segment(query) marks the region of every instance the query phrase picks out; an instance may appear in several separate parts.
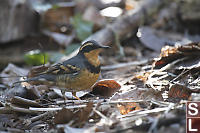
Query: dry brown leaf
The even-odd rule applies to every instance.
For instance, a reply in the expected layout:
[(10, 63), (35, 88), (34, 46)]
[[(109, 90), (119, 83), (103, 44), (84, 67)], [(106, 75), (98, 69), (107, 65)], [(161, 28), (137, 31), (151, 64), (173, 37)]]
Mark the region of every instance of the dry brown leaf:
[(64, 108), (58, 112), (55, 116), (54, 121), (55, 124), (64, 124), (69, 122), (73, 119), (74, 115), (73, 112), (68, 109)]
[(200, 53), (200, 43), (189, 43), (189, 44), (181, 46), (176, 47), (166, 46), (162, 48), (161, 53), (159, 59), (156, 60), (153, 64), (154, 68), (161, 68), (166, 65), (176, 60), (184, 59), (184, 63), (180, 62), (182, 63), (181, 66), (186, 66), (191, 65), (191, 61), (193, 62), (197, 62), (199, 61)]
[(87, 105), (87, 107), (86, 107), (82, 110), (79, 111), (74, 115), (77, 119), (78, 117), (77, 122), (78, 123), (80, 124), (78, 125), (85, 123), (88, 119), (91, 112), (92, 111), (93, 103), (89, 102)]
[(179, 102), (181, 100), (188, 100), (190, 98), (191, 94), (191, 92), (189, 88), (183, 85), (177, 84), (173, 85), (170, 87), (170, 89), (168, 95), (169, 101), (174, 102)]
[(68, 109), (64, 108), (58, 112), (55, 116), (54, 121), (55, 124), (65, 124), (73, 120), (73, 121), (72, 125), (78, 127), (82, 127), (84, 124), (85, 123), (88, 121), (90, 113), (91, 113), (93, 105), (93, 103), (89, 102), (85, 108), (81, 109), (75, 113), (71, 111)]
[(133, 101), (133, 103), (119, 104), (117, 106), (121, 114), (124, 115), (132, 111), (136, 110), (140, 110), (141, 108), (138, 103), (134, 103)]
[(103, 96), (108, 97), (112, 96), (113, 94), (121, 88), (121, 85), (114, 80), (102, 80), (98, 82), (93, 85), (91, 94)]

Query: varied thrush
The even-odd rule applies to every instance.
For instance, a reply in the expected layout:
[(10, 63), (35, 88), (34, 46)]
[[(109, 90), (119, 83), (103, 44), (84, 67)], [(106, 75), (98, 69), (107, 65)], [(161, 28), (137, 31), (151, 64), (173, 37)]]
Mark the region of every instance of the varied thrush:
[(102, 48), (109, 48), (109, 46), (105, 46), (101, 45), (95, 41), (91, 40), (86, 42), (81, 46), (77, 55), (61, 63), (56, 64), (51, 66), (45, 71), (41, 73), (34, 77), (29, 78), (26, 80), (17, 82), (27, 82), (38, 81), (42, 83), (47, 83), (54, 86), (58, 86), (60, 88), (63, 95), (66, 100), (65, 94), (65, 91), (69, 91), (72, 92), (72, 95), (79, 99), (76, 95), (77, 90), (78, 91), (82, 91), (90, 89), (93, 84), (98, 80), (100, 73), (100, 61), (98, 57), (100, 52), (101, 52)]

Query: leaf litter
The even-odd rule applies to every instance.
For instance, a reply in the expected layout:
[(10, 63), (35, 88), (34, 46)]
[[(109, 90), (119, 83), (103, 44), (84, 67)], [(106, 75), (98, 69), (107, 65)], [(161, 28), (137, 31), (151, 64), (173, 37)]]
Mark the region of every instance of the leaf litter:
[[(46, 66), (36, 67), (29, 71), (15, 66), (11, 64), (1, 73), (1, 77), (7, 76), (12, 78), (3, 79), (1, 82), (9, 88), (0, 91), (5, 91), (9, 90), (6, 97), (1, 97), (0, 112), (4, 117), (5, 122), (1, 122), (0, 126), (5, 128), (10, 131), (27, 130), (34, 130), (36, 131), (50, 127), (52, 131), (61, 130), (64, 132), (72, 131), (83, 132), (81, 131), (94, 132), (115, 132), (117, 131), (122, 132), (131, 130), (142, 131), (147, 131), (151, 132), (155, 130), (159, 130), (163, 126), (168, 126), (180, 123), (184, 121), (184, 117), (180, 113), (184, 114), (184, 100), (191, 100), (193, 94), (199, 94), (199, 89), (198, 88), (200, 79), (199, 76), (199, 59), (200, 47), (199, 43), (191, 43), (181, 46), (165, 46), (161, 51), (160, 57), (154, 59), (153, 64), (152, 61), (133, 63), (127, 65), (105, 66), (103, 70), (103, 80), (98, 81), (93, 87), (93, 91), (83, 96), (81, 100), (70, 99), (64, 102), (61, 96), (56, 93), (52, 88), (28, 84), (19, 84), (17, 88), (23, 89), (22, 93), (10, 92), (17, 87), (12, 88), (11, 83), (19, 79), (21, 75), (28, 75), (31, 77), (46, 70)], [(112, 79), (105, 79), (111, 70), (120, 75), (116, 78), (114, 75)], [(26, 121), (19, 123), (21, 120), (22, 114), (26, 114)], [(119, 74), (120, 70), (122, 67), (124, 71), (129, 71), (129, 73)], [(14, 122), (10, 121), (11, 115)], [(20, 120), (16, 117), (20, 115)], [(3, 126), (7, 123), (7, 128)]]

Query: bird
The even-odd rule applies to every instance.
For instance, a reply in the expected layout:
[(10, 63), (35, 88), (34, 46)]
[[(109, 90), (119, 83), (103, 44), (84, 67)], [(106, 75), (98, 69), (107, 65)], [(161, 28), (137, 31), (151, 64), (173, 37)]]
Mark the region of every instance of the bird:
[(16, 82), (14, 83), (27, 82), (32, 82), (37, 81), (42, 84), (47, 84), (53, 86), (57, 86), (59, 87), (64, 98), (66, 100), (65, 92), (68, 91), (68, 92), (72, 92), (72, 94), (76, 99), (80, 100), (80, 98), (76, 96), (76, 92), (81, 91), (86, 91), (90, 90), (92, 86), (98, 79), (100, 75), (101, 70), (100, 69), (101, 63), (100, 65), (99, 55), (103, 48), (104, 49), (111, 48), (108, 46), (102, 45), (97, 42), (94, 40), (89, 40), (82, 44), (79, 49), (78, 54), (73, 57), (69, 59), (64, 61), (48, 67), (48, 69), (43, 72), (40, 73), (33, 77), (28, 78), (25, 80)]

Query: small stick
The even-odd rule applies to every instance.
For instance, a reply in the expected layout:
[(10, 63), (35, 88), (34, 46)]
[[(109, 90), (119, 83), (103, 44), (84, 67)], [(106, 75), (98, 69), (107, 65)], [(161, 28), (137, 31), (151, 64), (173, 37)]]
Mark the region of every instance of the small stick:
[(0, 114), (10, 114), (14, 112), (24, 113), (31, 114), (36, 114), (39, 112), (37, 111), (36, 111), (28, 109), (17, 107), (7, 103), (5, 106), (6, 107), (0, 107)]
[(53, 112), (46, 112), (44, 113), (34, 117), (30, 118), (30, 121), (33, 122), (37, 121), (45, 117), (53, 114)]
[[(40, 108), (30, 107), (29, 110), (38, 112), (51, 111), (57, 111), (62, 109), (62, 107), (52, 108)], [(72, 106), (67, 106), (63, 108), (69, 109), (82, 108), (86, 107), (88, 105), (76, 105)]]
[(35, 101), (23, 98), (16, 96), (12, 98), (11, 103), (16, 104), (28, 106), (40, 107), (42, 106)]

